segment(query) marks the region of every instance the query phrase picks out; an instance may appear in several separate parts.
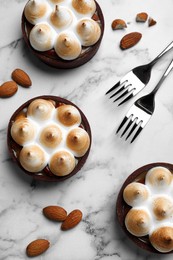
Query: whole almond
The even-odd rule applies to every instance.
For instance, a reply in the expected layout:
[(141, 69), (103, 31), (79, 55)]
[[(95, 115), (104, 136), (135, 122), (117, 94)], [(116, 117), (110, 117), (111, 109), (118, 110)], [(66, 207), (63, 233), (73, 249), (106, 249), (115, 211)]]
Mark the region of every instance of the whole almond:
[(17, 92), (18, 88), (17, 84), (13, 81), (8, 81), (4, 83), (0, 86), (0, 97), (4, 98), (13, 96), (16, 92)]
[(49, 219), (55, 221), (64, 221), (66, 219), (67, 215), (67, 213), (65, 209), (59, 206), (46, 206), (48, 207), (43, 208), (43, 214)]
[(114, 21), (113, 19), (112, 25), (111, 25), (113, 30), (123, 29), (127, 27), (126, 22), (124, 20), (120, 19), (115, 19)]
[(82, 219), (82, 212), (80, 210), (76, 209), (77, 210), (74, 210), (70, 213), (62, 224), (61, 227), (62, 230), (65, 231), (75, 227)]
[(33, 241), (27, 246), (26, 250), (26, 254), (30, 257), (38, 256), (39, 255), (43, 253), (49, 248), (50, 244), (50, 242), (48, 240), (44, 239), (38, 239)]
[(27, 73), (24, 71), (20, 69), (16, 69), (12, 72), (11, 76), (14, 81), (18, 84), (24, 87), (26, 87), (26, 88), (31, 86), (32, 84), (31, 80)]
[(135, 45), (139, 42), (142, 36), (142, 34), (138, 32), (133, 32), (128, 34), (127, 34), (121, 39), (120, 44), (121, 49), (123, 49), (124, 50), (134, 46)]

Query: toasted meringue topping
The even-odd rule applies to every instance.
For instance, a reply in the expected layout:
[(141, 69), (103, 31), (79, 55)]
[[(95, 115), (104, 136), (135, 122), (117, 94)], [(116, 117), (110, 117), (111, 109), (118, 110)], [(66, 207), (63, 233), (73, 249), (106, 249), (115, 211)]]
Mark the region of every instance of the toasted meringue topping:
[(19, 118), (12, 124), (11, 131), (11, 135), (15, 142), (19, 144), (19, 145), (23, 145), (27, 143), (28, 142), (33, 141), (36, 135), (36, 128), (34, 124), (29, 120), (25, 117), (21, 117), (23, 118)]
[(83, 129), (79, 127), (71, 130), (68, 134), (66, 141), (68, 148), (69, 148), (74, 152), (77, 157), (80, 157), (84, 155), (87, 151), (89, 147), (90, 143), (90, 139), (88, 133)]
[(90, 143), (90, 138), (88, 134), (84, 129), (79, 127), (81, 124), (81, 112), (75, 106), (62, 103), (64, 101), (57, 102), (52, 100), (50, 96), (50, 99), (38, 98), (31, 100), (28, 106), (24, 107), (15, 118), (11, 121), (12, 125), (10, 130), (11, 132), (11, 136), (15, 142), (22, 146), (17, 151), (16, 155), (22, 167), (27, 171), (33, 173), (46, 174), (48, 168), (54, 174), (58, 176), (64, 176), (72, 172), (79, 160), (75, 159), (76, 153), (79, 158), (88, 150)]
[(165, 197), (158, 197), (153, 200), (153, 211), (155, 216), (157, 220), (162, 220), (169, 217), (173, 212), (173, 204), (171, 200)]
[(101, 30), (99, 25), (98, 24), (98, 23), (93, 20), (89, 18), (85, 18), (85, 19), (80, 20), (77, 25), (76, 29), (81, 41), (82, 45), (85, 46), (90, 46), (96, 43), (99, 39), (101, 34)]
[(29, 1), (28, 1), (24, 9), (24, 13), (26, 18), (30, 23), (35, 25), (38, 21), (41, 18), (45, 17), (49, 9), (49, 4), (48, 6), (47, 2), (38, 0), (31, 0)]
[(76, 58), (80, 55), (81, 51), (81, 45), (79, 41), (75, 35), (71, 32), (64, 32), (60, 33), (55, 43), (54, 49), (55, 47), (55, 52), (56, 52), (58, 56), (65, 60), (72, 60)]
[(40, 99), (35, 99), (35, 100), (31, 102), (29, 106), (28, 105), (27, 115), (32, 117), (36, 119), (41, 121), (45, 120), (50, 119), (55, 108), (52, 102), (48, 100)]
[(38, 172), (40, 171), (46, 166), (47, 162), (46, 157), (44, 152), (39, 146), (35, 145), (31, 145), (23, 147), (21, 151), (19, 156), (19, 160), (21, 164), (24, 169), (30, 172)]
[(162, 167), (155, 167), (148, 171), (147, 175), (146, 173), (146, 178), (145, 183), (153, 188), (157, 188), (159, 192), (159, 188), (164, 189), (168, 188), (172, 181), (172, 175), (170, 171), (166, 168)]
[(73, 7), (78, 13), (83, 14), (89, 14), (93, 15), (96, 9), (96, 5), (94, 0), (72, 0), (72, 5)]
[(155, 230), (154, 231), (150, 236), (150, 241), (154, 248), (158, 250), (159, 252), (163, 252), (164, 253), (169, 252), (173, 250), (173, 227), (169, 226), (163, 226), (165, 227), (161, 227)]
[(151, 219), (147, 211), (140, 209), (131, 209), (127, 214), (125, 220), (125, 224), (128, 231), (132, 234), (139, 237), (147, 235), (149, 232), (151, 224)]
[(72, 172), (75, 167), (75, 160), (74, 156), (70, 153), (66, 151), (57, 151), (52, 157), (50, 161), (50, 169), (52, 173), (58, 176), (63, 176), (67, 175)]
[(69, 11), (71, 10), (65, 7), (56, 5), (55, 8), (54, 13), (53, 11), (50, 17), (50, 20), (53, 25), (57, 28), (60, 29), (66, 27), (67, 27), (71, 24), (73, 20), (73, 16), (71, 11)]
[(35, 50), (42, 51), (46, 51), (52, 49), (54, 44), (54, 40), (55, 38), (54, 33), (51, 28), (48, 24), (45, 24), (41, 23), (43, 24), (38, 24), (33, 27), (30, 33), (29, 38), (31, 45)]
[(133, 182), (129, 184), (128, 184), (125, 189), (124, 188), (123, 195), (124, 199), (128, 205), (132, 206), (135, 205), (139, 205), (146, 200), (149, 196), (149, 191), (148, 191), (146, 186), (143, 184), (137, 182)]
[[(82, 52), (87, 52), (86, 47), (94, 45), (98, 41), (101, 36), (101, 29), (99, 23), (92, 19), (93, 15), (96, 11), (96, 4), (95, 0), (29, 0), (24, 9), (24, 14), (26, 18), (31, 24), (35, 25), (32, 29), (27, 26), (26, 28), (28, 32), (28, 37), (31, 47), (37, 51), (42, 52), (51, 50), (50, 54), (57, 55), (62, 59), (71, 61), (79, 57)], [(85, 18), (81, 21), (78, 19)]]
[(67, 126), (71, 126), (75, 124), (78, 124), (78, 126), (81, 122), (81, 116), (78, 110), (78, 109), (71, 105), (63, 105), (57, 108), (57, 116), (58, 120), (64, 125)]
[[(142, 236), (149, 235), (149, 239), (154, 248), (160, 252), (164, 253), (169, 252), (173, 250), (173, 207), (172, 190), (173, 184), (172, 180), (173, 176), (171, 171), (167, 168), (162, 166), (152, 167), (148, 172), (141, 173), (139, 179), (137, 177), (137, 182), (134, 181), (126, 186), (123, 192), (123, 197), (127, 204), (133, 207), (130, 209), (125, 217), (125, 225), (127, 230), (133, 235), (138, 237)], [(141, 184), (144, 182), (146, 184)]]
[(62, 139), (62, 132), (58, 126), (56, 125), (49, 125), (43, 129), (40, 135), (40, 143), (49, 148), (56, 148), (60, 143)]

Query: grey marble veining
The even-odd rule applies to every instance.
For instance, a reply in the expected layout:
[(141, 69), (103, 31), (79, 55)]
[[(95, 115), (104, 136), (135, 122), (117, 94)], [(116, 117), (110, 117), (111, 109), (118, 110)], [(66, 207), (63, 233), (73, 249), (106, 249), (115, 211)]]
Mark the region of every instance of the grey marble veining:
[[(42, 260), (140, 260), (144, 259), (148, 260), (163, 259), (162, 255), (152, 254), (145, 252), (132, 243), (121, 230), (117, 221), (115, 211), (116, 199), (121, 186), (129, 174), (139, 167), (152, 162), (166, 162), (173, 163), (173, 90), (173, 72), (166, 80), (156, 96), (156, 109), (152, 118), (137, 140), (132, 145), (115, 135), (116, 130), (118, 126), (134, 99), (119, 107), (105, 96), (106, 91), (127, 72), (136, 66), (151, 61), (172, 41), (173, 25), (172, 15), (173, 5), (173, 0), (162, 1), (140, 0), (98, 0), (104, 14), (105, 22), (105, 31), (102, 43), (99, 50), (93, 59), (86, 64), (76, 69), (70, 70), (58, 70), (50, 68), (39, 61), (28, 50), (22, 38), (21, 27), (21, 17), (23, 9), (27, 1), (23, 0), (0, 0), (0, 14), (1, 20), (0, 33), (1, 37), (0, 46), (0, 84), (10, 79), (12, 70), (19, 67), (27, 71), (34, 83), (30, 89), (19, 88), (18, 92), (12, 98), (0, 100), (0, 191), (0, 260), (20, 260), (28, 259), (25, 253), (25, 249), (28, 243), (37, 238), (45, 238), (51, 241), (51, 247), (46, 253), (36, 258)], [(86, 163), (77, 175), (61, 183), (41, 183), (33, 180), (24, 174), (12, 160), (8, 152), (6, 141), (7, 128), (10, 117), (19, 106), (30, 98), (44, 94), (49, 95), (57, 95), (69, 99), (81, 108), (89, 120), (92, 131), (92, 145), (90, 154)], [(42, 208), (48, 205), (61, 205), (69, 212), (78, 207), (83, 213), (83, 221), (75, 228), (67, 232), (61, 232), (59, 223), (53, 223), (45, 218), (42, 214)], [(157, 82), (173, 56), (172, 50), (153, 69), (150, 82), (140, 95), (148, 93)], [(120, 50), (119, 45), (120, 39), (127, 33), (138, 30), (143, 35), (141, 41), (134, 47), (125, 51)], [(136, 13), (145, 11), (158, 22), (151, 28), (146, 24), (136, 24), (135, 19)], [(111, 24), (115, 18), (125, 19), (128, 25), (127, 29), (119, 31), (112, 31)], [(168, 260), (172, 259), (171, 253), (163, 257)]]

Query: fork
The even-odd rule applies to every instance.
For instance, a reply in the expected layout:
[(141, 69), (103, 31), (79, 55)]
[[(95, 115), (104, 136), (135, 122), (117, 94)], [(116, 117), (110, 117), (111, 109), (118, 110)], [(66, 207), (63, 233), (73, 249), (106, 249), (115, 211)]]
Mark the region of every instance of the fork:
[(139, 92), (146, 86), (150, 79), (151, 71), (154, 64), (165, 54), (170, 50), (173, 48), (173, 40), (154, 60), (147, 64), (139, 66), (133, 69), (129, 72), (118, 82), (111, 88), (106, 92), (106, 95), (115, 90), (117, 90), (109, 97), (111, 98), (116, 97), (115, 101), (114, 102), (119, 100), (120, 99), (125, 98), (117, 105), (119, 106), (134, 96)]
[(148, 94), (139, 98), (140, 99), (136, 100), (129, 110), (119, 126), (116, 132), (117, 134), (123, 126), (127, 121), (127, 124), (122, 134), (121, 133), (121, 138), (129, 129), (129, 132), (126, 138), (126, 141), (135, 131), (135, 133), (131, 141), (131, 143), (133, 142), (145, 126), (151, 117), (154, 112), (155, 106), (155, 95), (158, 90), (163, 82), (165, 78), (166, 78), (173, 68), (173, 60), (172, 60), (161, 78), (153, 90)]

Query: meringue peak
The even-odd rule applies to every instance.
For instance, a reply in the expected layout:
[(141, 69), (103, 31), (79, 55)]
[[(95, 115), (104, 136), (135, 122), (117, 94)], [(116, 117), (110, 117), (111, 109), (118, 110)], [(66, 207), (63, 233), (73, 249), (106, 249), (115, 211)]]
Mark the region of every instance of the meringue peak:
[(83, 14), (89, 14), (93, 15), (96, 9), (96, 5), (94, 0), (72, 0), (72, 5), (73, 7), (78, 13)]
[(70, 47), (71, 44), (69, 39), (66, 37), (64, 40), (64, 44), (66, 47)]
[(56, 4), (55, 7), (55, 13), (59, 12), (60, 9), (58, 4)]
[(55, 5), (55, 8), (53, 12), (52, 12), (50, 16), (50, 20), (52, 24), (53, 25), (57, 28), (61, 28), (69, 26), (72, 22), (73, 21), (73, 17), (71, 11), (67, 7), (61, 6), (60, 7), (57, 3), (57, 5)]
[(49, 7), (47, 3), (42, 1), (34, 0), (30, 0), (26, 5), (24, 11), (26, 19), (30, 22), (30, 23), (35, 25), (38, 21), (41, 18), (45, 17), (46, 13), (47, 14)]

